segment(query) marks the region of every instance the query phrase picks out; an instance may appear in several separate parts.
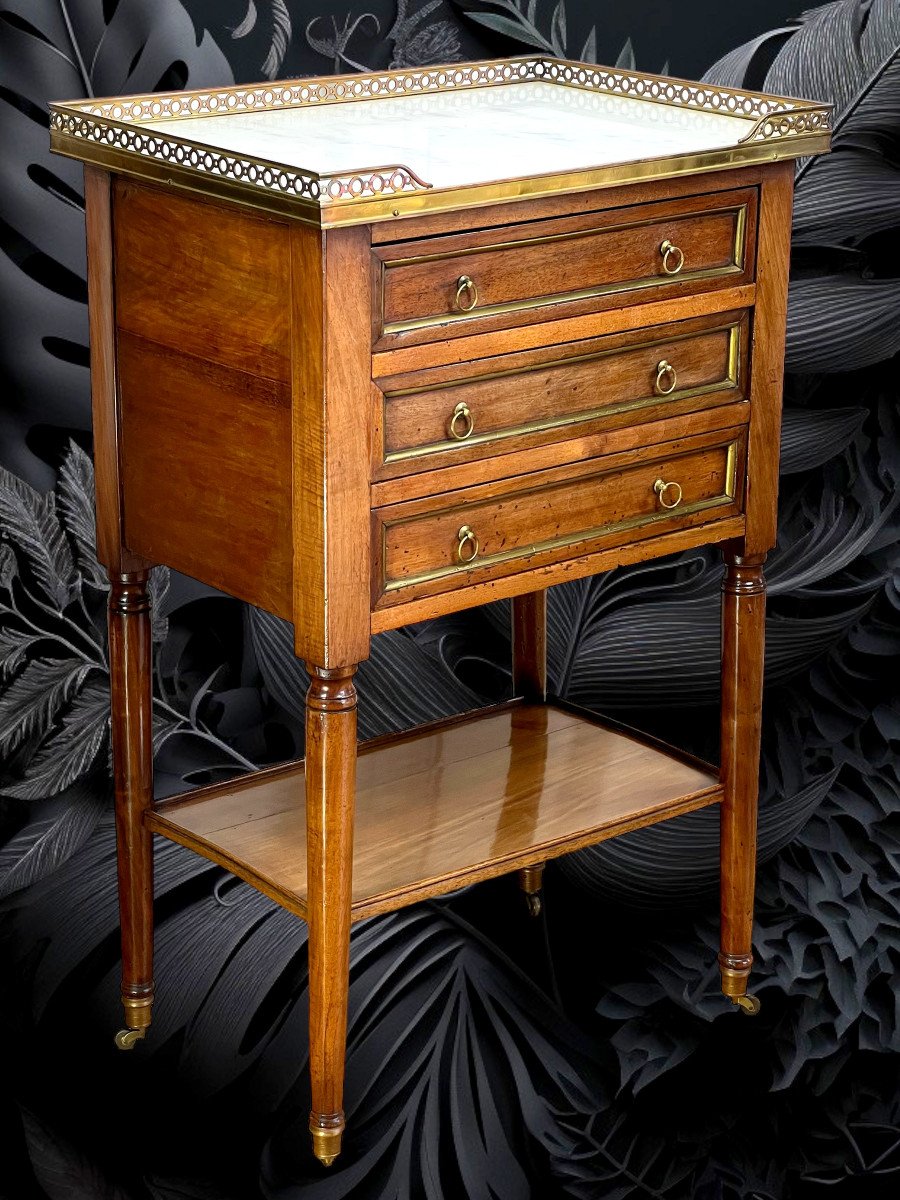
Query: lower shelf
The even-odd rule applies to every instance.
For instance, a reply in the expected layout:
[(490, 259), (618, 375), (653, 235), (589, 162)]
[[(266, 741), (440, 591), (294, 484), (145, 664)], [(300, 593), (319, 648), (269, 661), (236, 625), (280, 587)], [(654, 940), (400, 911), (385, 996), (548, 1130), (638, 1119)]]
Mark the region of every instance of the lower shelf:
[[(353, 877), (353, 920), (382, 913), (596, 843), (607, 838), (719, 801), (722, 795), (715, 772), (606, 727), (584, 714), (553, 706), (513, 704), (359, 747)], [(151, 829), (224, 866), (300, 916), (305, 918), (307, 879), (303, 761), (249, 775), (162, 802), (146, 818)]]

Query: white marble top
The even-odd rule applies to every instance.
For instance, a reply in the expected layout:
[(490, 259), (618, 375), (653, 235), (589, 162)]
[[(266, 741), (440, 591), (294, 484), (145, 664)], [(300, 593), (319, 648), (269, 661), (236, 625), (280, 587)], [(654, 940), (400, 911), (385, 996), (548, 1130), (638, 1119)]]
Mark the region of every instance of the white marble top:
[(336, 104), (145, 121), (141, 126), (209, 147), (329, 176), (402, 163), (435, 188), (456, 187), (734, 147), (753, 129), (756, 119), (708, 112), (541, 82), (525, 82), (422, 95), (405, 95)]

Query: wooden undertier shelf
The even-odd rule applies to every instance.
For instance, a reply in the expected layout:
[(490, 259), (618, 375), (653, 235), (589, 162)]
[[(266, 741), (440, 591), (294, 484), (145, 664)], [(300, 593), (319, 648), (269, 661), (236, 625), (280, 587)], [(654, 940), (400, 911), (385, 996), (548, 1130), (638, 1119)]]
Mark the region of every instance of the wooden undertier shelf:
[[(604, 839), (721, 800), (717, 774), (624, 734), (605, 728), (585, 714), (553, 706), (513, 704), (361, 746), (358, 759), (353, 894), (353, 920), (388, 911), (599, 842)], [(302, 917), (306, 915), (307, 870), (303, 762), (259, 772), (162, 802), (146, 817), (151, 828), (224, 866)]]

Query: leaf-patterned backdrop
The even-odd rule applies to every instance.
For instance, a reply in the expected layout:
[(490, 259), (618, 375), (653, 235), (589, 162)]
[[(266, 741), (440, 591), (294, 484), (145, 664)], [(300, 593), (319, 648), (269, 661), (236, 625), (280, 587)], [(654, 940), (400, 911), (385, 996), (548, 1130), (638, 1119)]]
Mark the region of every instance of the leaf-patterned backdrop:
[[(654, 1197), (677, 1200), (895, 1197), (900, 1180), (898, 842), (898, 545), (900, 268), (900, 0), (841, 0), (801, 14), (798, 0), (746, 4), (520, 0), (0, 0), (0, 358), (5, 376), (0, 414), (0, 1053), (0, 1196), (5, 1200), (250, 1200), (528, 1200)], [(579, 853), (548, 868), (543, 918), (529, 923), (511, 881), (500, 880), (358, 926), (353, 939), (348, 1085), (352, 1135), (331, 1173), (316, 1168), (305, 1138), (307, 1005), (304, 926), (222, 871), (169, 843), (157, 846), (158, 1002), (151, 1039), (131, 1056), (117, 1055), (109, 1035), (117, 1025), (117, 922), (108, 750), (105, 580), (94, 559), (82, 187), (78, 166), (48, 154), (46, 100), (518, 53), (532, 49), (833, 101), (838, 113), (833, 155), (799, 165), (795, 208), (778, 546), (770, 561), (756, 980), (764, 1008), (751, 1023), (716, 996), (716, 814), (705, 810)], [(693, 552), (554, 589), (551, 599), (550, 670), (557, 693), (715, 756), (720, 565), (713, 553)], [(155, 723), (158, 787), (168, 791), (302, 753), (303, 676), (283, 623), (161, 569), (154, 572)], [(509, 688), (509, 613), (499, 604), (379, 637), (360, 675), (362, 735), (370, 736), (504, 696)]]

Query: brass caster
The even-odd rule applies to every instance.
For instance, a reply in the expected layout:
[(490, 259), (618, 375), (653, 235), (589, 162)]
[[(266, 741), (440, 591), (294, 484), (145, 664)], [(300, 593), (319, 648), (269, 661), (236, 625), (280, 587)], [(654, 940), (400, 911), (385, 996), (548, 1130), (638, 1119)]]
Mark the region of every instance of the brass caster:
[(542, 911), (542, 901), (540, 892), (535, 892), (531, 893), (525, 893), (525, 898), (530, 918), (535, 918), (539, 917)]
[(137, 1042), (145, 1037), (147, 1031), (146, 1027), (137, 1029), (125, 1029), (118, 1032), (115, 1036), (115, 1044), (121, 1050), (129, 1050), (133, 1048)]
[(312, 1148), (316, 1158), (326, 1167), (331, 1167), (341, 1150), (343, 1127), (335, 1128), (312, 1127), (311, 1123)]
[(730, 998), (734, 1004), (738, 1006), (745, 1015), (754, 1016), (759, 1013), (761, 1006), (760, 1000), (757, 997), (747, 994), (740, 996), (734, 996)]

